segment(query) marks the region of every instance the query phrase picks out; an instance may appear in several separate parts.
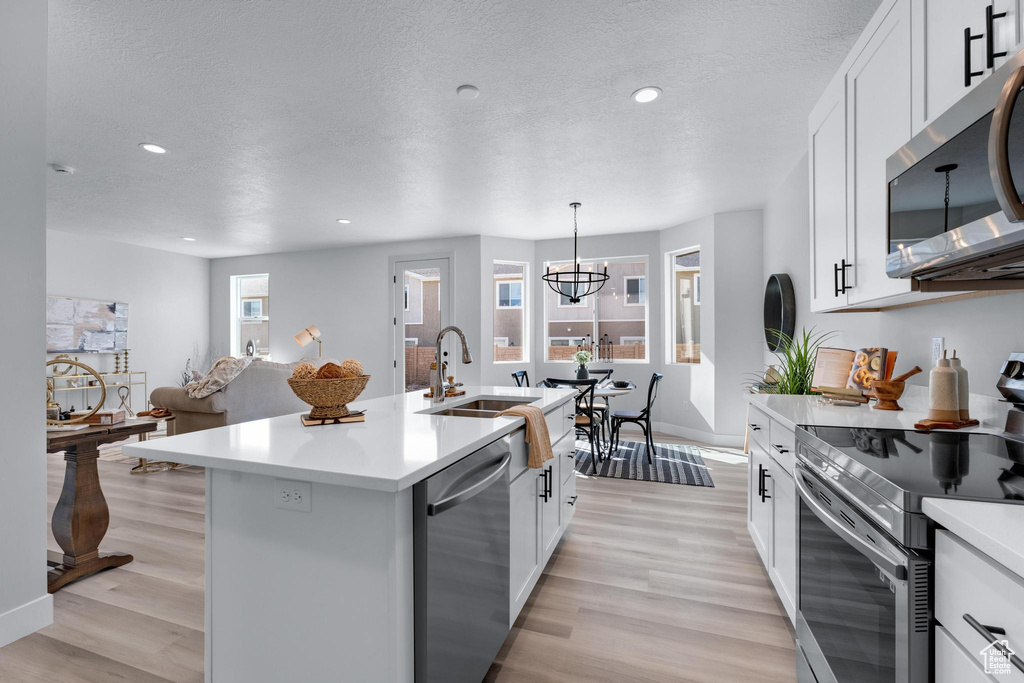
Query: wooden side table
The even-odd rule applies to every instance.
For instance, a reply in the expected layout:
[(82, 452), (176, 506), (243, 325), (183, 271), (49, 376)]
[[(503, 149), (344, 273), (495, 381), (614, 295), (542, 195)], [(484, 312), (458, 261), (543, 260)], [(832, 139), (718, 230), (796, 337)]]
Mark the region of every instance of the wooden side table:
[(48, 552), (48, 592), (53, 593), (69, 583), (105, 569), (124, 565), (134, 560), (133, 556), (125, 553), (100, 553), (99, 546), (109, 526), (109, 510), (100, 485), (97, 464), (100, 445), (122, 441), (134, 435), (144, 435), (157, 429), (156, 421), (126, 423), (110, 426), (90, 426), (82, 430), (47, 432), (47, 453), (64, 452), (66, 467), (63, 487), (52, 518), (51, 526), (55, 539), (64, 553)]
[[(137, 464), (130, 470), (130, 474), (135, 475), (142, 475), (179, 469), (187, 468), (191, 466), (169, 461), (153, 461), (140, 457)], [(132, 421), (141, 422), (150, 422), (157, 424), (162, 422), (166, 424), (167, 435), (172, 437), (173, 433), (175, 416), (171, 415), (164, 418), (136, 418)], [(139, 435), (139, 441), (144, 442), (148, 440), (149, 433), (143, 433)]]

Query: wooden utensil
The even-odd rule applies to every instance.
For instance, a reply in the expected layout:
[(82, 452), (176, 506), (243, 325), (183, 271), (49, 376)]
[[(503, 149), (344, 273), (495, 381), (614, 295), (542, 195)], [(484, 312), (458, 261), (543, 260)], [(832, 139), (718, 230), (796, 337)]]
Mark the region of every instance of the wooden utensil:
[[(905, 389), (905, 381), (892, 381), (876, 380), (872, 383), (871, 388), (877, 399), (877, 401), (873, 408), (879, 410), (899, 411), (903, 408), (897, 403)], [(916, 369), (920, 372), (920, 367)], [(916, 373), (910, 372), (911, 375)]]
[(911, 370), (897, 377), (893, 378), (890, 382), (902, 382), (908, 379), (913, 376), (923, 372), (922, 368), (918, 366), (914, 366)]

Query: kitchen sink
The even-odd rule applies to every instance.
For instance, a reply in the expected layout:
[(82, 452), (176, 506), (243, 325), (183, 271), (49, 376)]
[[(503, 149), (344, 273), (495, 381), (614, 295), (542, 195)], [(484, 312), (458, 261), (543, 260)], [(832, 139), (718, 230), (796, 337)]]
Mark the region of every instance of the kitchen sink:
[(501, 412), (514, 406), (531, 403), (538, 399), (526, 397), (527, 398), (478, 398), (456, 405), (439, 409), (430, 409), (419, 412), (426, 414), (445, 416), (485, 418), (494, 418)]

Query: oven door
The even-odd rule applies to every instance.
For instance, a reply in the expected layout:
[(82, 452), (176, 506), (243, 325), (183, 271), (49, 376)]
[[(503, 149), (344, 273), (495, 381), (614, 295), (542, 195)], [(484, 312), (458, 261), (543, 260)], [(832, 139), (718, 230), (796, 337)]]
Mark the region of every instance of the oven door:
[(795, 470), (798, 493), (798, 554), (797, 639), (802, 653), (814, 677), (804, 676), (809, 683), (913, 683), (929, 681), (930, 612), (928, 606), (928, 562), (889, 539), (800, 462)]

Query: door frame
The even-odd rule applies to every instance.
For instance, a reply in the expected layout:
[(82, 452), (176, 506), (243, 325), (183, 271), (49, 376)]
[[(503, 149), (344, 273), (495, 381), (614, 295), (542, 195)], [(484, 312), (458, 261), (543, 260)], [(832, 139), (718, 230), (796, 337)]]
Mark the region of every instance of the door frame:
[[(389, 284), (391, 295), (391, 302), (389, 315), (392, 319), (392, 354), (393, 358), (392, 383), (396, 394), (405, 394), (405, 369), (404, 365), (405, 325), (399, 328), (397, 324), (397, 316), (400, 311), (404, 314), (404, 306), (399, 306), (400, 292), (404, 292), (404, 276), (402, 286), (398, 286), (397, 275), (409, 269), (420, 267), (438, 267), (430, 262), (447, 261), (447, 284), (443, 278), (439, 290), (441, 311), (440, 322), (441, 329), (451, 324), (455, 303), (455, 252), (436, 252), (434, 253), (390, 256), (388, 272), (393, 280)], [(449, 357), (454, 358), (451, 338), (445, 340), (443, 349), (449, 351)], [(401, 358), (403, 365), (401, 371), (397, 368), (401, 348)]]

